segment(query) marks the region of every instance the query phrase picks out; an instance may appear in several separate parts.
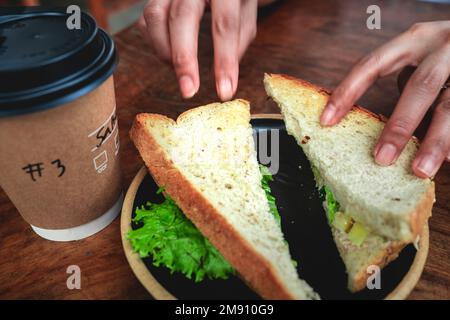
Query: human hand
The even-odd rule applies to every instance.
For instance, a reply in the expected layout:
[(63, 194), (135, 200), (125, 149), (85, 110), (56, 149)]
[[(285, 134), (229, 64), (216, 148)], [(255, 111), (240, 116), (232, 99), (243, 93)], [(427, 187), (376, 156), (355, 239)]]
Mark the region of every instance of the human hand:
[(239, 68), (239, 60), (244, 54), (247, 48), (256, 35), (257, 8), (258, 0), (231, 0), (227, 1), (217, 0), (150, 0), (146, 6), (143, 14), (138, 24), (144, 36), (151, 44), (155, 52), (160, 58), (173, 64), (178, 80), (182, 96), (186, 99), (196, 95), (200, 84), (197, 54), (199, 26), (206, 6), (210, 4), (212, 17), (212, 32), (214, 51), (214, 71), (217, 94), (221, 100), (228, 100), (232, 98), (237, 88)]
[(434, 176), (445, 160), (450, 161), (450, 88), (445, 89), (450, 72), (450, 21), (431, 22), (414, 24), (410, 29), (375, 50), (356, 64), (350, 72), (333, 92), (321, 116), (320, 120), (322, 125), (330, 126), (339, 122), (363, 94), (377, 79), (397, 71), (406, 66), (418, 66), (415, 71), (408, 80), (399, 100), (378, 141), (373, 153), (375, 160), (378, 164), (387, 166), (395, 162), (408, 141), (430, 107), (436, 101), (437, 103), (430, 126), (412, 164), (412, 170), (418, 176), (424, 178)]

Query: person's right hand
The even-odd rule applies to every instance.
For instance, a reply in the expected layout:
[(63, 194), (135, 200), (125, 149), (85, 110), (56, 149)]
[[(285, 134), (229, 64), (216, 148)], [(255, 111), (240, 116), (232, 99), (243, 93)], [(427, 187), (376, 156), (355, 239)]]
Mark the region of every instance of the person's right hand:
[(199, 25), (206, 6), (210, 4), (212, 15), (212, 33), (214, 48), (214, 70), (217, 94), (221, 100), (228, 100), (232, 98), (237, 88), (239, 68), (239, 61), (256, 34), (257, 6), (259, 0), (150, 0), (146, 6), (138, 24), (145, 38), (149, 41), (156, 53), (160, 58), (173, 64), (178, 80), (182, 96), (185, 98), (189, 98), (196, 94), (200, 86), (197, 52)]
[(390, 118), (387, 122), (373, 151), (374, 160), (380, 165), (389, 166), (396, 161), (407, 144), (426, 113), (435, 104), (436, 106), (431, 123), (412, 164), (412, 170), (418, 177), (425, 178), (433, 177), (446, 159), (450, 161), (450, 86), (449, 82), (450, 70), (450, 20), (420, 23), (414, 25), (406, 31), (378, 48), (355, 65), (349, 73), (333, 92), (320, 118), (321, 124), (327, 126), (335, 125), (349, 112), (354, 104), (377, 79), (402, 69), (406, 66), (412, 66), (417, 67), (405, 84), (404, 89)]

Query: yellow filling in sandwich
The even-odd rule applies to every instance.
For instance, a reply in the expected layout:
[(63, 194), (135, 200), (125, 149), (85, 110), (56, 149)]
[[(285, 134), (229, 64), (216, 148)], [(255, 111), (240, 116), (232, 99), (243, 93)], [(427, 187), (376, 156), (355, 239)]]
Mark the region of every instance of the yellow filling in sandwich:
[(340, 211), (341, 207), (337, 200), (335, 198), (330, 188), (323, 184), (323, 180), (320, 175), (317, 169), (312, 165), (312, 170), (316, 180), (318, 186), (319, 186), (321, 195), (324, 199), (324, 205), (329, 225), (348, 235), (348, 239), (355, 245), (360, 246), (365, 240), (369, 234), (369, 231), (360, 223), (356, 221), (347, 213)]

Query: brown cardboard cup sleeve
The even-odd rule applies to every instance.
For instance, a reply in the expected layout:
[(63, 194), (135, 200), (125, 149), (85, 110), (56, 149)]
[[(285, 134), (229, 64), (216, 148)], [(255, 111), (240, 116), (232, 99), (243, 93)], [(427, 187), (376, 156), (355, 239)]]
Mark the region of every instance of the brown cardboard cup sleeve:
[(31, 9), (25, 13), (19, 9), (18, 13), (9, 15), (0, 20), (0, 60), (0, 162), (0, 185), (23, 217), (40, 236), (51, 240), (62, 241), (77, 240), (93, 234), (104, 228), (117, 216), (121, 209), (122, 191), (119, 152), (120, 147), (113, 75), (118, 63), (118, 57), (113, 39), (104, 31), (98, 27), (92, 16), (82, 12), (79, 16), (79, 26), (75, 27), (70, 23), (68, 15), (64, 9), (40, 10)]
[[(26, 221), (30, 223), (35, 231), (46, 238), (53, 238), (51, 230), (59, 240), (66, 240), (66, 236), (72, 240), (83, 237), (110, 223), (119, 212), (122, 192), (119, 153), (120, 146), (118, 124), (116, 113), (113, 78), (111, 77), (98, 88), (86, 95), (61, 107), (14, 117), (0, 118), (0, 166), (1, 170), (0, 184)], [(99, 219), (96, 223), (88, 224)]]

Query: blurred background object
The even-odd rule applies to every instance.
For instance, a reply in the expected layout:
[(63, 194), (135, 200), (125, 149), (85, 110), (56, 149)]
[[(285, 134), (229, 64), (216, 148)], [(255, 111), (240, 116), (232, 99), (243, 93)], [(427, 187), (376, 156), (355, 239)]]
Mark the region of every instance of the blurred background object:
[[(98, 25), (112, 34), (114, 34), (130, 26), (138, 20), (148, 0), (0, 0), (0, 6), (37, 6), (60, 7), (66, 7), (69, 5), (79, 5), (83, 10), (91, 13), (97, 21)], [(278, 0), (258, 0), (261, 7), (266, 6), (273, 3)]]
[(126, 28), (136, 22), (142, 12), (147, 0), (0, 0), (0, 6), (37, 6), (60, 7), (66, 7), (69, 5), (77, 5), (84, 10), (90, 12), (95, 18), (98, 24), (104, 29), (113, 34), (114, 34)]

